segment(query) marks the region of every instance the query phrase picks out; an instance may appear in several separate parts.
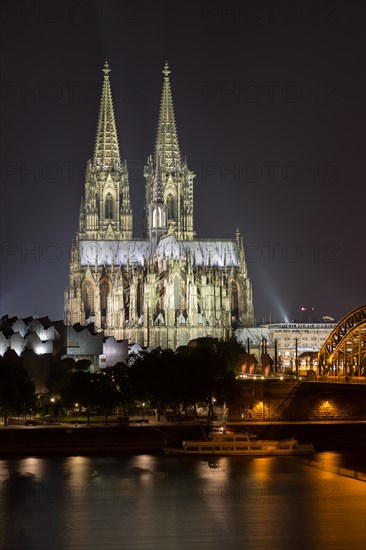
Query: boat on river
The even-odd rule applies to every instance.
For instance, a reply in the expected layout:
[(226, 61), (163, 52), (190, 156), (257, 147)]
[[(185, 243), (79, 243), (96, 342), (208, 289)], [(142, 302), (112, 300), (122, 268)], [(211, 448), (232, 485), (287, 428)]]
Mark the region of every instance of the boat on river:
[(235, 455), (258, 456), (297, 455), (314, 454), (314, 449), (312, 444), (301, 444), (294, 438), (279, 440), (260, 440), (254, 435), (247, 433), (236, 433), (228, 430), (211, 433), (208, 440), (202, 440), (182, 441), (182, 448), (177, 448), (165, 447), (163, 450), (166, 455), (215, 455), (222, 456)]

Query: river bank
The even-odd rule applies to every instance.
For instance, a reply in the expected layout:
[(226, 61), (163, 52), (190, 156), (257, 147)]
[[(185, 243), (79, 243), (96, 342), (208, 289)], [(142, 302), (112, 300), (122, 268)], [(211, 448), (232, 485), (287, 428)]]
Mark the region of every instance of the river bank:
[[(197, 425), (177, 425), (120, 427), (112, 426), (80, 426), (76, 427), (63, 425), (42, 427), (31, 426), (22, 428), (4, 427), (0, 428), (0, 458), (12, 456), (92, 455), (145, 454), (161, 453), (164, 446), (180, 446), (183, 440), (192, 439), (202, 439), (208, 428)], [(316, 451), (351, 451), (366, 450), (366, 423), (268, 423), (260, 422), (233, 426), (236, 431), (248, 431), (263, 439), (280, 439), (295, 437), (302, 443), (312, 443)]]

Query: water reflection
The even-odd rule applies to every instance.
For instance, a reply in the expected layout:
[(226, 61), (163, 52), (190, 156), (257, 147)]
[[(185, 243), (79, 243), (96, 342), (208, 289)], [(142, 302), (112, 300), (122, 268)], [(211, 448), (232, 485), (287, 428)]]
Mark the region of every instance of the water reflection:
[(322, 453), (317, 459), (322, 468), (314, 467), (313, 462), (294, 457), (251, 458), (247, 457), (216, 457), (204, 460), (192, 457), (160, 457), (145, 455), (120, 458), (97, 458), (73, 457), (58, 459), (29, 459), (0, 462), (1, 499), (0, 530), (3, 548), (31, 549), (48, 548), (79, 548), (178, 549), (265, 548), (351, 548), (364, 550), (366, 502), (365, 493), (366, 483), (333, 473), (340, 463), (336, 453)]

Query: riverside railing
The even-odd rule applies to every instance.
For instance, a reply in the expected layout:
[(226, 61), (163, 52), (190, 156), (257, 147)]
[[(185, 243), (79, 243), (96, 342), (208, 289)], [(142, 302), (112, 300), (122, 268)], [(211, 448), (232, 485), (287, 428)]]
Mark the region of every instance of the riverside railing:
[(309, 378), (305, 377), (301, 380), (308, 382), (316, 382), (329, 383), (352, 384), (366, 384), (366, 377), (343, 376), (316, 376)]

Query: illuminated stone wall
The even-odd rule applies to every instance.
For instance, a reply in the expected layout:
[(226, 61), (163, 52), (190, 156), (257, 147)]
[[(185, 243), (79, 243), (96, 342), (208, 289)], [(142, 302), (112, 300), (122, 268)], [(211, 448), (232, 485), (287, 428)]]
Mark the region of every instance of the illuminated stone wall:
[(104, 78), (94, 157), (87, 162), (84, 193), (80, 206), (79, 227), (71, 253), (68, 286), (64, 296), (64, 320), (66, 325), (93, 323), (97, 331), (103, 330), (105, 335), (145, 346), (175, 349), (198, 337), (210, 337), (228, 340), (236, 327), (252, 325), (254, 320), (252, 290), (246, 263), (243, 241), (238, 228), (232, 238), (198, 239), (194, 230), (193, 191), (194, 174), (181, 154), (175, 121), (168, 66), (164, 67), (163, 89), (154, 154), (149, 155), (144, 171), (145, 183), (145, 203), (142, 238), (132, 236), (132, 219), (127, 162), (121, 158), (109, 78), (110, 69), (107, 62), (103, 68)]
[(260, 421), (279, 420), (292, 420), (313, 421), (366, 419), (366, 384), (360, 384), (302, 383), (298, 384), (284, 381), (256, 381), (246, 381), (241, 383), (241, 399), (230, 407), (229, 418), (233, 420), (256, 420)]

